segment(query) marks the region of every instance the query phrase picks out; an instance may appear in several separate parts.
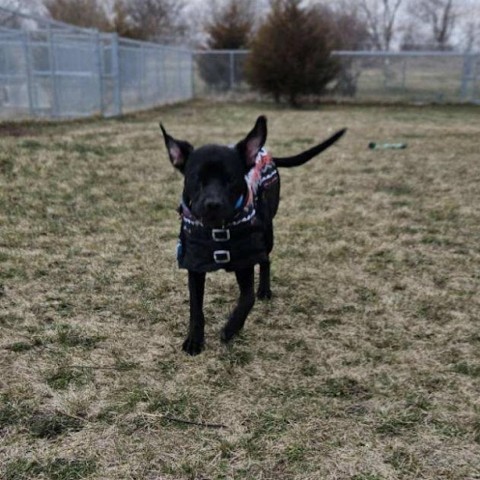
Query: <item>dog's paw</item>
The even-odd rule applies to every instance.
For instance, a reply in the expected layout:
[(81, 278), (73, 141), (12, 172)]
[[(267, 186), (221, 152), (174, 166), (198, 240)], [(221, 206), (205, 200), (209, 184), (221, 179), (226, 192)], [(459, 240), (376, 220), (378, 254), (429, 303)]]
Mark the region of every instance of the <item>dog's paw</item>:
[(226, 344), (230, 342), (236, 334), (237, 332), (234, 331), (225, 327), (221, 329), (220, 335), (220, 339), (222, 343)]
[(272, 291), (270, 290), (272, 289), (259, 287), (257, 291), (257, 298), (260, 300), (270, 300), (272, 297)]
[(182, 346), (183, 351), (187, 353), (189, 355), (194, 356), (199, 354), (203, 351), (204, 347), (204, 343), (203, 339), (199, 339), (191, 337), (192, 336), (187, 336)]

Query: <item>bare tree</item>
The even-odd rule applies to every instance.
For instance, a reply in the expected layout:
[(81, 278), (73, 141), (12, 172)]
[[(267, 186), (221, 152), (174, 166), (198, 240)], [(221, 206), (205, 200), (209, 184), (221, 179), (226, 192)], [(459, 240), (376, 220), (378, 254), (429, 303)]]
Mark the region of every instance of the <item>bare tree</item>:
[(322, 3), (316, 7), (325, 15), (330, 17), (330, 24), (334, 26), (335, 48), (341, 50), (359, 50), (367, 48), (369, 41), (369, 32), (367, 24), (365, 20), (362, 16), (357, 4), (346, 0), (337, 0), (333, 5), (328, 2)]
[[(8, 28), (15, 28), (19, 26), (19, 18), (13, 13), (1, 10), (0, 13), (0, 26)], [(14, 10), (18, 9), (19, 6), (17, 0), (7, 0), (0, 3), (0, 6), (13, 11)]]
[(409, 19), (404, 27), (400, 45), (400, 49), (404, 51), (426, 50), (430, 50), (431, 48), (428, 41), (426, 36), (417, 19)]
[(256, 14), (253, 0), (245, 0), (241, 2), (237, 0), (228, 0), (219, 7), (216, 2), (212, 3), (210, 17), (207, 21), (205, 26), (205, 30), (208, 36), (207, 45), (210, 49), (233, 49), (246, 48), (249, 44), (255, 23)]
[(372, 45), (376, 50), (390, 50), (393, 39), (396, 33), (396, 25), (400, 8), (404, 0), (359, 0), (359, 8), (365, 19), (369, 32)]
[(21, 26), (23, 22), (23, 18), (14, 12), (19, 12), (23, 14), (34, 14), (40, 16), (45, 15), (45, 10), (40, 0), (25, 2), (25, 0), (0, 0), (0, 7), (7, 9), (5, 10), (0, 10), (0, 26), (10, 28), (17, 28)]
[(183, 36), (186, 30), (186, 25), (183, 16), (184, 2), (177, 0), (115, 0), (114, 5), (114, 29), (119, 35), (142, 40), (175, 42), (178, 38)]
[(105, 10), (98, 0), (45, 0), (44, 4), (49, 14), (53, 19), (81, 27), (90, 28), (95, 28), (101, 30), (109, 30), (111, 25)]
[(464, 40), (463, 38), (464, 50), (467, 52), (471, 52), (476, 50), (480, 50), (480, 21), (475, 19), (470, 19), (472, 20), (467, 21), (464, 27)]
[[(365, 21), (361, 16), (357, 5), (347, 0), (338, 0), (332, 5), (326, 2), (321, 4), (316, 7), (319, 11), (320, 15), (329, 19), (328, 23), (331, 27), (331, 38), (333, 46), (336, 50), (362, 50), (368, 47), (369, 43), (369, 32)], [(340, 60), (338, 73), (334, 84), (330, 86), (331, 90), (346, 96), (355, 96), (359, 79), (362, 71), (357, 62), (353, 59), (344, 57)]]
[(0, 7), (12, 10), (17, 10), (24, 14), (37, 14), (42, 13), (43, 7), (42, 0), (0, 0)]
[(432, 40), (438, 50), (444, 50), (448, 49), (449, 42), (458, 16), (457, 7), (455, 0), (417, 0), (409, 5), (409, 11), (410, 15), (416, 18), (428, 26), (431, 32)]

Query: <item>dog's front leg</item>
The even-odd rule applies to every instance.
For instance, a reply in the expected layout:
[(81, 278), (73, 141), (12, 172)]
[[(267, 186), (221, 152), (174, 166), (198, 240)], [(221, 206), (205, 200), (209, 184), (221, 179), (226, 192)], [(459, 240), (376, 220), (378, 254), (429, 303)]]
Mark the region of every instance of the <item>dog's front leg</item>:
[[(268, 259), (260, 264), (259, 286), (257, 292), (257, 298), (263, 300), (267, 299), (271, 299), (272, 293), (270, 283), (270, 260)], [(270, 220), (270, 222), (266, 222), (265, 231), (265, 240), (267, 253), (270, 254), (273, 248), (274, 239), (273, 234), (273, 224)], [(270, 218), (274, 215), (270, 212), (268, 214)]]
[(257, 293), (257, 298), (263, 300), (267, 299), (271, 299), (272, 293), (270, 285), (270, 262), (268, 259), (267, 261), (260, 263), (260, 268), (259, 285)]
[(189, 271), (188, 274), (188, 281), (190, 300), (190, 315), (189, 330), (186, 338), (183, 344), (183, 350), (190, 355), (198, 355), (204, 349), (204, 325), (205, 323), (203, 311), (203, 304), (205, 280), (206, 275), (205, 273)]
[(227, 343), (242, 329), (246, 319), (255, 302), (254, 287), (254, 268), (252, 267), (234, 272), (240, 289), (240, 295), (237, 305), (231, 314), (221, 333), (221, 338), (223, 342)]

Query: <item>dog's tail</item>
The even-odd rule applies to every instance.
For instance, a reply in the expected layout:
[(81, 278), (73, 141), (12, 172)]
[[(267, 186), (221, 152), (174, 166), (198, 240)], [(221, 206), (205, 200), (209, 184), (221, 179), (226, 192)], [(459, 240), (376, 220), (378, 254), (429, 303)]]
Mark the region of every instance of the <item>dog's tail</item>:
[(288, 157), (273, 157), (273, 161), (277, 167), (282, 167), (287, 168), (299, 166), (305, 163), (323, 151), (328, 148), (341, 138), (345, 133), (347, 129), (346, 128), (337, 132), (333, 135), (323, 142), (297, 155)]

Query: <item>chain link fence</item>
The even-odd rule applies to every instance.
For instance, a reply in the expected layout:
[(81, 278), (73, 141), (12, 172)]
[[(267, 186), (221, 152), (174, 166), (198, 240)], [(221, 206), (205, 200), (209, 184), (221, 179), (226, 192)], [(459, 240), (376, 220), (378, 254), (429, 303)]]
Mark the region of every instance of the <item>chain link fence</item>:
[(199, 51), (195, 52), (194, 72), (194, 81), (195, 93), (197, 96), (222, 94), (228, 92), (245, 92), (251, 89), (246, 79), (245, 68), (249, 50), (211, 50), (209, 51)]
[[(96, 115), (113, 116), (154, 106), (189, 99), (195, 96), (216, 95), (232, 92), (250, 92), (245, 68), (249, 52), (245, 50), (221, 51), (198, 51), (131, 40), (40, 18), (24, 15), (0, 7), (0, 118), (38, 117), (53, 118), (71, 118)], [(457, 102), (480, 103), (480, 55), (448, 52), (332, 52), (340, 66), (340, 74), (329, 86), (327, 96), (332, 99), (362, 101), (433, 102)]]
[[(340, 100), (348, 99), (360, 101), (401, 102), (459, 102), (480, 103), (480, 54), (466, 54), (450, 52), (355, 52), (338, 51), (331, 54), (339, 60), (340, 72), (336, 79), (328, 86), (327, 97)], [(196, 95), (215, 94), (231, 91), (243, 92), (249, 90), (245, 72), (248, 51), (213, 51), (197, 52), (195, 56), (195, 91)]]
[(338, 78), (331, 91), (334, 96), (351, 98), (363, 101), (434, 102), (438, 103), (455, 102), (480, 103), (480, 55), (471, 53), (439, 52), (334, 52), (334, 56), (340, 61), (341, 69)]
[(62, 118), (98, 115), (111, 116), (163, 104), (193, 98), (192, 70), (193, 66), (191, 50), (125, 39), (113, 34), (104, 34), (94, 30), (80, 29), (61, 23), (23, 15), (0, 7), (0, 118), (33, 117)]

